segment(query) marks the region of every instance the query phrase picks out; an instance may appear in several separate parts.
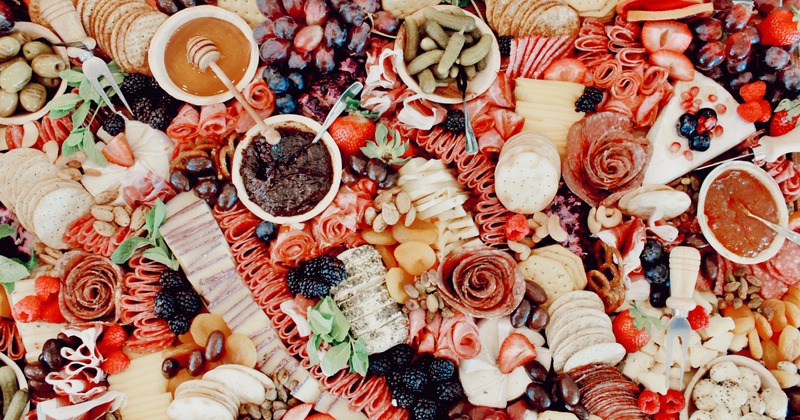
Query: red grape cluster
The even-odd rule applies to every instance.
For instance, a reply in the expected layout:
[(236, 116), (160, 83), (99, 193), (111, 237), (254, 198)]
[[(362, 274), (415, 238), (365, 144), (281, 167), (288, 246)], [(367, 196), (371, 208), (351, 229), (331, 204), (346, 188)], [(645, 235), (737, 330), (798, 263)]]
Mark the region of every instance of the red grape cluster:
[(367, 45), (372, 30), (385, 33), (395, 33), (399, 25), (398, 20), (389, 12), (380, 10), (380, 0), (257, 0), (257, 6), (266, 19), (255, 27), (253, 34), (256, 43), (260, 45), (260, 57), (268, 65), (285, 64), (289, 69), (301, 71), (312, 67), (322, 73), (327, 73), (333, 71), (342, 54), (361, 54)]
[(771, 11), (778, 7), (788, 7), (787, 3), (800, 3), (800, 1), (756, 0), (752, 4), (734, 3), (730, 0), (714, 0), (715, 12), (713, 16), (701, 18), (689, 24), (695, 36), (687, 55), (693, 58), (694, 65), (705, 74), (723, 84), (734, 94), (743, 85), (758, 80), (764, 81), (769, 88), (765, 99), (775, 103), (787, 96), (794, 97), (800, 89), (800, 70), (790, 62), (790, 48), (762, 45), (756, 27)]

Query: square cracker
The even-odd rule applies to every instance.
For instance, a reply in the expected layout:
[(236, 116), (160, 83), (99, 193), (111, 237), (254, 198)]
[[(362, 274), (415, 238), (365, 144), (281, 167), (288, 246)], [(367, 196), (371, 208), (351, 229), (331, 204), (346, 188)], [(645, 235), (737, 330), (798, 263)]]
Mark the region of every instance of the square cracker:
[(221, 8), (229, 11), (243, 18), (251, 27), (255, 27), (259, 23), (265, 20), (265, 16), (260, 12), (256, 4), (256, 0), (217, 0), (217, 6)]

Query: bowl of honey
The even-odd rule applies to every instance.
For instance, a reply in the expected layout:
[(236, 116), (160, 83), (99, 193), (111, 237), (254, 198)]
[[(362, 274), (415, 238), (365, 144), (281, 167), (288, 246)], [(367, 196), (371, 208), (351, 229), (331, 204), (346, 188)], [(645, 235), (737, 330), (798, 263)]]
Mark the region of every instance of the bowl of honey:
[(208, 105), (222, 102), (232, 99), (233, 95), (211, 69), (201, 70), (192, 64), (187, 53), (189, 40), (195, 36), (203, 36), (215, 43), (220, 54), (217, 64), (240, 91), (249, 84), (255, 75), (258, 65), (258, 48), (251, 35), (253, 31), (242, 18), (235, 14), (218, 7), (205, 5), (187, 8), (173, 15), (161, 25), (151, 41), (148, 52), (148, 61), (154, 77), (161, 87), (170, 95), (182, 101), (197, 105)]

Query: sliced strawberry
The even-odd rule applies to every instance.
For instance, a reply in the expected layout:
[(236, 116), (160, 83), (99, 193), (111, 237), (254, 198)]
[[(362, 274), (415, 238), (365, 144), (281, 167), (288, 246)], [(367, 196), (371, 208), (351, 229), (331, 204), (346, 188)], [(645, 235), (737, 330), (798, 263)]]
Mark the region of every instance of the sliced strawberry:
[(102, 149), (102, 153), (109, 162), (125, 167), (129, 167), (133, 166), (135, 160), (132, 152), (124, 133), (120, 133), (112, 138)]
[(323, 413), (315, 413), (308, 416), (307, 416), (305, 420), (336, 420), (334, 417), (329, 414)]
[(686, 81), (691, 81), (694, 77), (694, 73), (695, 71), (693, 63), (683, 54), (668, 50), (660, 50), (650, 54), (650, 62), (655, 65), (662, 67), (668, 70), (671, 77), (677, 80)]
[(566, 81), (578, 83), (583, 83), (585, 79), (587, 68), (585, 64), (579, 60), (574, 58), (561, 58), (552, 62), (546, 69), (543, 76), (547, 80), (553, 80)]
[(516, 368), (523, 365), (536, 358), (537, 354), (535, 347), (528, 339), (527, 337), (519, 333), (511, 333), (506, 337), (501, 346), (498, 358), (498, 367), (501, 373), (508, 374)]
[(314, 404), (308, 403), (300, 404), (296, 406), (285, 412), (283, 419), (286, 420), (305, 420), (313, 408)]
[(675, 21), (649, 21), (645, 23), (642, 29), (641, 35), (643, 46), (650, 54), (660, 50), (667, 50), (682, 53), (689, 47), (693, 37), (689, 27), (685, 24)]

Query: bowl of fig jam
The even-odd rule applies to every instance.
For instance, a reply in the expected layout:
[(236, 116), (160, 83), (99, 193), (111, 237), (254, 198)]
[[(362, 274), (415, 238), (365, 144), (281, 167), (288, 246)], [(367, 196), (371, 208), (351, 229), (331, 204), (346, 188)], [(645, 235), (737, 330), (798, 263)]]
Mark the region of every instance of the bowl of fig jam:
[(746, 162), (729, 162), (718, 167), (711, 172), (704, 181), (699, 192), (697, 214), (698, 221), (702, 232), (711, 247), (724, 257), (734, 262), (742, 264), (756, 264), (767, 260), (777, 254), (782, 246), (785, 238), (775, 232), (758, 220), (748, 215), (747, 211), (786, 228), (788, 221), (788, 208), (778, 185), (770, 175), (752, 163)]
[(258, 125), (253, 127), (236, 147), (231, 170), (233, 183), (242, 202), (249, 210), (262, 219), (278, 224), (298, 223), (311, 219), (326, 209), (336, 196), (341, 182), (342, 160), (340, 152), (332, 137), (326, 132), (316, 144), (311, 142), (322, 126), (312, 119), (297, 115), (278, 115), (264, 120), (265, 124), (280, 133), (280, 141), (273, 145), (265, 139)]

